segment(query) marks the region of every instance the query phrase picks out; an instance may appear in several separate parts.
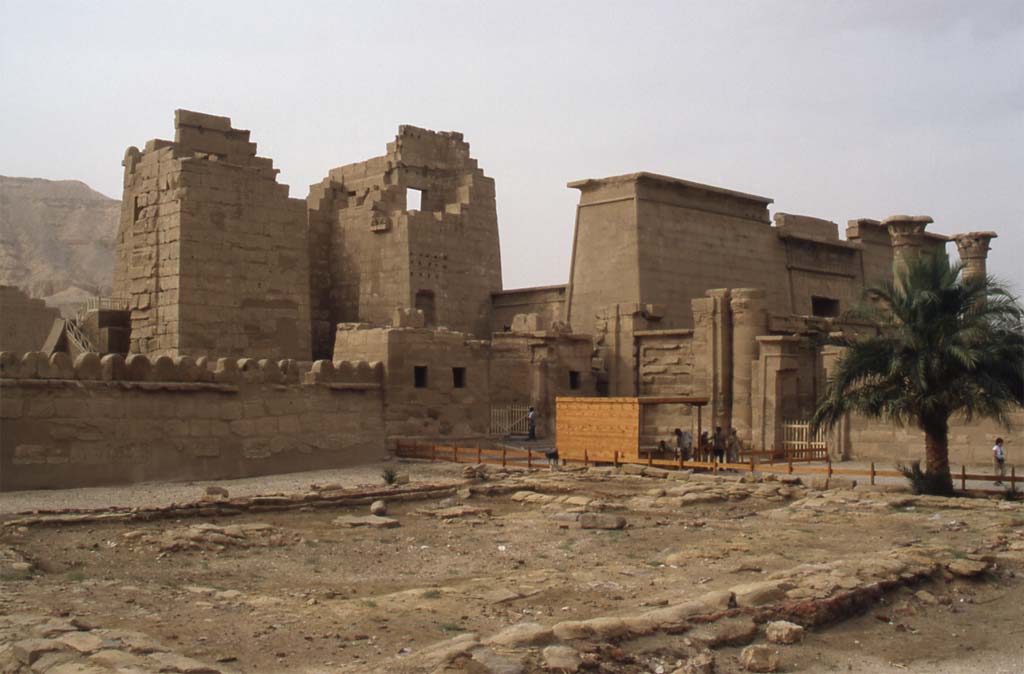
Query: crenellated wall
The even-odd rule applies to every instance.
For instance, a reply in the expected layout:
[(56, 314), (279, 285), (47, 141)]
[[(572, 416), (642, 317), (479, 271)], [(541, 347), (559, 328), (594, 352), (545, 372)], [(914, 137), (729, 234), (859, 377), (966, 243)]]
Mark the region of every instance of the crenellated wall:
[(386, 454), (380, 363), (331, 361), (305, 362), (222, 358), (217, 360), (159, 357), (83, 354), (73, 361), (64, 353), (0, 353), (0, 491), (41, 488), (62, 488), (157, 480), (219, 479), (347, 466), (383, 458)]

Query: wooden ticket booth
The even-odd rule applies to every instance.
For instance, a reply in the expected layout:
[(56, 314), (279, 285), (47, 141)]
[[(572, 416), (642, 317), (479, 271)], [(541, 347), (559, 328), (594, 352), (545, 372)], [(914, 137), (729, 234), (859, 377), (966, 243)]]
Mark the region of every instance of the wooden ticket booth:
[(702, 429), (702, 409), (709, 401), (704, 397), (624, 397), (602, 398), (556, 397), (556, 445), (560, 459), (571, 461), (612, 462), (616, 460), (634, 462), (641, 461), (641, 440), (645, 407), (653, 405), (684, 405), (695, 407), (697, 423), (695, 443), (700, 436)]

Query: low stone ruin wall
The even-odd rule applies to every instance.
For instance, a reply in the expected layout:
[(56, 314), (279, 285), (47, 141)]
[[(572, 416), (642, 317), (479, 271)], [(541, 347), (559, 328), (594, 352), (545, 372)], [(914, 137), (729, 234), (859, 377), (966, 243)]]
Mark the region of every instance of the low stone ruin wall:
[[(992, 464), (992, 447), (996, 437), (1004, 437), (1007, 460), (1007, 473), (1011, 464), (1019, 465), (1024, 462), (1024, 447), (1020, 446), (1020, 430), (1024, 425), (1024, 410), (1015, 410), (1010, 416), (1012, 426), (1010, 430), (993, 421), (986, 419), (976, 419), (970, 423), (961, 418), (955, 417), (950, 420), (949, 438), (949, 457), (954, 473), (960, 470), (960, 465), (981, 465)], [(915, 460), (925, 464), (924, 434), (914, 426), (901, 427), (891, 423), (854, 416), (850, 421), (848, 457), (854, 460), (910, 463)]]
[(354, 465), (383, 458), (386, 453), (380, 363), (318, 361), (313, 363), (243, 359), (195, 360), (188, 358), (129, 356), (82, 354), (73, 363), (66, 354), (19, 353), (0, 353), (0, 491), (76, 487), (155, 480), (222, 479)]

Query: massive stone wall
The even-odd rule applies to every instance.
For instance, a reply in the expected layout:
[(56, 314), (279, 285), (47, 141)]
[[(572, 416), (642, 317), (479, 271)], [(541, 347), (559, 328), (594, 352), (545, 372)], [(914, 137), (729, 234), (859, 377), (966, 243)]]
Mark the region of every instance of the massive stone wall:
[[(695, 368), (693, 330), (653, 330), (635, 332), (639, 365), (639, 396), (644, 397), (693, 397), (701, 394), (703, 387), (694, 374), (700, 370)], [(697, 437), (697, 408), (682, 404), (665, 404), (661, 405), (645, 405), (642, 410), (641, 445), (655, 445), (660, 440), (665, 440), (674, 446), (673, 429), (678, 428), (688, 430)], [(702, 418), (701, 423), (706, 430), (710, 419)]]
[(216, 363), (186, 358), (105, 355), (83, 354), (73, 362), (64, 354), (29, 353), (22, 356), (6, 352), (0, 354), (0, 490), (72, 487), (153, 480), (218, 479), (346, 466), (383, 458), (386, 454), (380, 364), (320, 361), (302, 366), (293, 361), (219, 359)]
[(61, 317), (59, 310), (45, 306), (44, 300), (31, 298), (16, 287), (0, 285), (0, 351), (31, 351), (41, 348), (46, 339), (55, 320)]
[(124, 160), (124, 195), (117, 244), (114, 294), (129, 298), (132, 315), (131, 351), (155, 355), (215, 355), (310, 359), (309, 248), (304, 201), (288, 198), (288, 187), (277, 183), (272, 160), (256, 156), (256, 144), (249, 141), (249, 132), (232, 128), (229, 118), (178, 110), (175, 114), (176, 141), (150, 140), (143, 152), (129, 147)]
[(597, 313), (612, 303), (643, 303), (664, 307), (660, 329), (693, 328), (690, 301), (713, 288), (749, 287), (763, 289), (765, 311), (782, 314), (835, 316), (850, 308), (861, 296), (866, 283), (891, 278), (892, 248), (888, 231), (874, 220), (851, 221), (847, 241), (840, 240), (836, 223), (806, 216), (777, 213), (773, 227), (767, 210), (772, 199), (647, 173), (641, 173), (569, 183), (581, 191), (567, 304), (569, 319), (575, 331), (592, 332)]
[[(328, 349), (332, 324), (357, 321), (387, 326), (395, 309), (421, 309), (429, 326), (441, 326), (485, 338), (491, 330), (491, 294), (501, 290), (501, 266), (493, 181), (479, 169), (460, 133), (435, 132), (404, 125), (384, 156), (330, 170), (327, 179), (312, 187), (308, 202), (311, 233), (317, 249), (331, 251), (326, 255), (314, 252), (312, 298), (319, 349)], [(421, 203), (417, 209), (407, 201), (410, 195), (418, 195)]]
[(517, 316), (536, 315), (538, 329), (548, 329), (564, 321), (565, 302), (567, 286), (563, 285), (515, 289), (492, 294), (492, 332), (501, 332), (511, 330)]

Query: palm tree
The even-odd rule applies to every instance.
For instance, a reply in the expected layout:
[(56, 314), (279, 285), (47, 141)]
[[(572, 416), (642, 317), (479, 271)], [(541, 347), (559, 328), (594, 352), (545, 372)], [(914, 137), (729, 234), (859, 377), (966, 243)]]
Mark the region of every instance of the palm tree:
[(991, 418), (1008, 427), (1011, 408), (1024, 405), (1024, 311), (1006, 287), (990, 277), (962, 278), (962, 264), (951, 265), (946, 255), (923, 255), (910, 262), (894, 283), (885, 283), (867, 290), (867, 302), (850, 312), (850, 317), (867, 319), (878, 327), (876, 333), (868, 336), (843, 336), (830, 341), (848, 349), (839, 362), (812, 420), (813, 428), (831, 428), (851, 412), (900, 424), (915, 424), (925, 435), (925, 489), (931, 493), (952, 494), (953, 488), (948, 456), (948, 432), (950, 416), (960, 413), (969, 421), (974, 418)]

